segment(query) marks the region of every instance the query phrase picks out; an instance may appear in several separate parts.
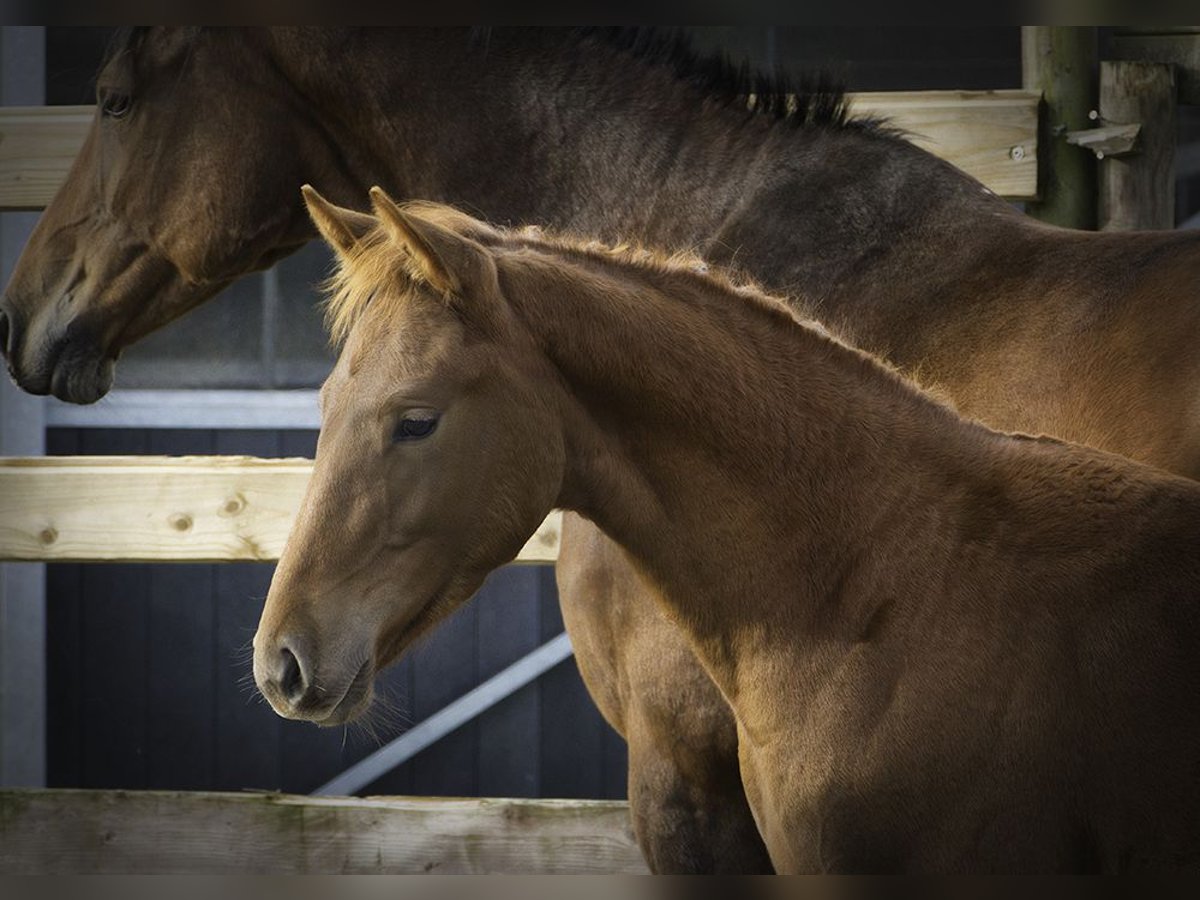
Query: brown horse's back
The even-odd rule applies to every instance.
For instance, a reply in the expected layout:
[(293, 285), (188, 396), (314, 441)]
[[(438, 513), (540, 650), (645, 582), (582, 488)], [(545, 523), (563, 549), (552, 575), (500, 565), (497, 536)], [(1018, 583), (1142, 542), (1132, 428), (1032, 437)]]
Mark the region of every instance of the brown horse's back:
[[(965, 414), (1000, 430), (1044, 434), (1103, 449), (1190, 477), (1200, 476), (1200, 233), (1092, 233), (1053, 228), (1022, 218), (997, 217), (962, 248), (945, 247), (942, 262), (927, 261), (923, 299), (903, 296), (914, 275), (906, 266), (882, 267), (881, 277), (862, 289), (838, 323), (850, 340), (887, 358)], [(914, 327), (912, 315), (922, 317), (921, 327)]]

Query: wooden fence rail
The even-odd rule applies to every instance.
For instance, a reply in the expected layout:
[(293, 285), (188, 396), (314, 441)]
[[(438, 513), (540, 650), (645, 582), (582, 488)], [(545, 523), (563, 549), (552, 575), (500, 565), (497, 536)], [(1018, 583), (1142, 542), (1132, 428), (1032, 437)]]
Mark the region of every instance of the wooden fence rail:
[[(1037, 126), (1039, 94), (1018, 90), (991, 91), (937, 91), (860, 93), (851, 95), (851, 108), (855, 113), (883, 117), (908, 134), (915, 143), (973, 175), (998, 195), (1014, 199), (1035, 199), (1037, 192)], [(95, 111), (92, 106), (66, 106), (58, 107), (12, 107), (0, 109), (0, 209), (38, 209), (48, 204), (61, 184), (82, 143)]]
[(627, 803), (616, 801), (404, 798), (316, 798), (281, 794), (72, 790), (0, 790), (0, 874), (251, 874), (426, 873), (430, 874), (549, 873), (591, 874), (646, 873), (646, 868), (631, 832)]
[[(70, 457), (0, 457), (0, 560), (15, 561), (271, 561), (279, 558), (311, 472), (311, 460), (215, 456), (173, 457)], [(527, 563), (550, 563), (557, 558), (561, 516), (554, 512), (523, 548), (516, 561)]]

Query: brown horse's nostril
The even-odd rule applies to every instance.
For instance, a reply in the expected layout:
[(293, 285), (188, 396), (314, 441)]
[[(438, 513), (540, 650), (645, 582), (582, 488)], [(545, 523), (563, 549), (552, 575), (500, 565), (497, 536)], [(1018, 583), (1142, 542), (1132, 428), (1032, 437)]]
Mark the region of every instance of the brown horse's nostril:
[(288, 701), (294, 704), (300, 701), (306, 692), (304, 675), (298, 660), (293, 652), (285, 646), (281, 651), (281, 664), (278, 682), (281, 693)]
[(0, 352), (7, 358), (11, 359), (11, 349), (9, 343), (13, 329), (11, 328), (9, 315), (0, 307)]

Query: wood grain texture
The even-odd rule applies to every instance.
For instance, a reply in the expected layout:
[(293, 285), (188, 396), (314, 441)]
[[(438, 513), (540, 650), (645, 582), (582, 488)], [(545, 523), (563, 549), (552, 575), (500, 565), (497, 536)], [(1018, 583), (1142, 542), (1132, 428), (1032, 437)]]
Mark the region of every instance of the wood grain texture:
[(850, 95), (852, 113), (881, 116), (903, 131), (912, 142), (975, 177), (996, 194), (1014, 200), (1032, 199), (1038, 195), (1038, 93), (1019, 90), (994, 91), (939, 91), (860, 93)]
[(1176, 182), (1174, 162), (1177, 139), (1177, 107), (1175, 78), (1172, 66), (1160, 63), (1128, 61), (1106, 61), (1101, 63), (1099, 112), (1104, 122), (1135, 123), (1141, 126), (1132, 153), (1118, 157), (1107, 157), (1100, 162), (1098, 223), (1101, 230), (1173, 229), (1175, 225), (1175, 196)]
[(1043, 98), (1040, 140), (1039, 201), (1026, 207), (1027, 214), (1050, 224), (1079, 229), (1093, 229), (1096, 221), (1096, 170), (1093, 155), (1067, 143), (1066, 134), (1091, 126), (1089, 115), (1096, 105), (1095, 69), (1098, 51), (1096, 27), (1088, 26), (1021, 26), (1022, 86), (1028, 90), (1035, 91)]
[[(312, 461), (304, 459), (264, 459), (234, 456), (166, 457), (0, 457), (0, 561), (268, 561), (278, 559), (310, 476)], [(557, 559), (561, 516), (553, 512), (518, 555), (516, 562), (543, 563)]]
[[(853, 111), (885, 117), (912, 136), (913, 142), (973, 175), (997, 194), (1014, 199), (1028, 199), (1037, 194), (1037, 94), (1012, 89), (1008, 91), (943, 91), (866, 93), (850, 94)], [(68, 107), (11, 107), (0, 110), (0, 209), (42, 208), (51, 201), (81, 146), (93, 115), (93, 106)], [(1014, 147), (1023, 148), (1015, 155)]]
[(1200, 104), (1200, 26), (1147, 26), (1115, 28), (1108, 48), (1112, 58), (1120, 60), (1139, 61), (1169, 64), (1174, 68), (1177, 81), (1179, 103)]
[(613, 801), (405, 798), (316, 798), (283, 794), (54, 790), (0, 790), (0, 874), (293, 874), (381, 873), (478, 874), (501, 873), (646, 873), (646, 868), (631, 831), (627, 804)]
[(0, 210), (39, 209), (45, 206), (58, 190), (81, 147), (94, 115), (94, 106), (60, 106), (56, 107), (8, 107), (0, 111)]

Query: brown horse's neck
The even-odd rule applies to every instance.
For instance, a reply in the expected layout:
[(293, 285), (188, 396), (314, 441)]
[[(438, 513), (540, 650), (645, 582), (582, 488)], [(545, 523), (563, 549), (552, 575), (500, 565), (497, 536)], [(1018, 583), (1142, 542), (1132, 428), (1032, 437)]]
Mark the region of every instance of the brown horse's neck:
[(610, 534), (661, 587), (674, 617), (684, 623), (714, 677), (729, 694), (737, 674), (722, 668), (735, 657), (761, 641), (765, 622), (790, 635), (841, 627), (843, 614), (856, 622), (872, 610), (831, 611), (831, 602), (875, 532), (930, 512), (928, 506), (914, 510), (913, 496), (945, 496), (926, 485), (960, 478), (973, 444), (986, 444), (985, 431), (961, 420), (874, 360), (798, 322), (773, 302), (750, 299), (700, 276), (644, 272), (637, 285), (618, 277), (582, 297), (579, 284), (596, 284), (593, 270), (571, 281), (532, 284), (519, 265), (501, 267), (504, 289), (566, 385), (563, 407), (570, 460), (560, 505), (578, 510)]
[[(361, 173), (360, 184), (388, 183), (402, 196), (451, 202), (495, 222), (550, 224), (609, 239), (635, 237), (687, 243), (708, 232), (738, 196), (738, 183), (749, 176), (745, 171), (725, 173), (716, 185), (699, 155), (715, 159), (760, 145), (767, 121), (742, 129), (718, 127), (701, 99), (664, 67), (636, 63), (601, 43), (582, 51), (580, 38), (568, 29), (496, 29), (474, 34), (465, 29), (378, 29), (357, 31), (313, 44), (308, 33), (277, 43), (282, 65), (330, 123), (330, 129), (374, 171)], [(694, 217), (655, 218), (659, 198), (682, 196), (706, 188), (711, 191)]]
[[(561, 29), (444, 30), (369, 30), (315, 38), (309, 31), (278, 41), (280, 64), (343, 143), (359, 184), (383, 183), (400, 196), (451, 202), (501, 224), (535, 223), (611, 240), (633, 239), (664, 247), (697, 249), (713, 262), (738, 265), (773, 290), (804, 294), (826, 301), (825, 312), (836, 316), (843, 295), (852, 303), (862, 260), (902, 254), (908, 222), (918, 222), (926, 246), (943, 222), (956, 243), (967, 219), (1007, 211), (1006, 205), (968, 177), (898, 138), (855, 124), (780, 125), (733, 103), (714, 99), (670, 66)], [(774, 237), (780, 217), (795, 224), (783, 247)], [(331, 197), (358, 206), (362, 199)]]

